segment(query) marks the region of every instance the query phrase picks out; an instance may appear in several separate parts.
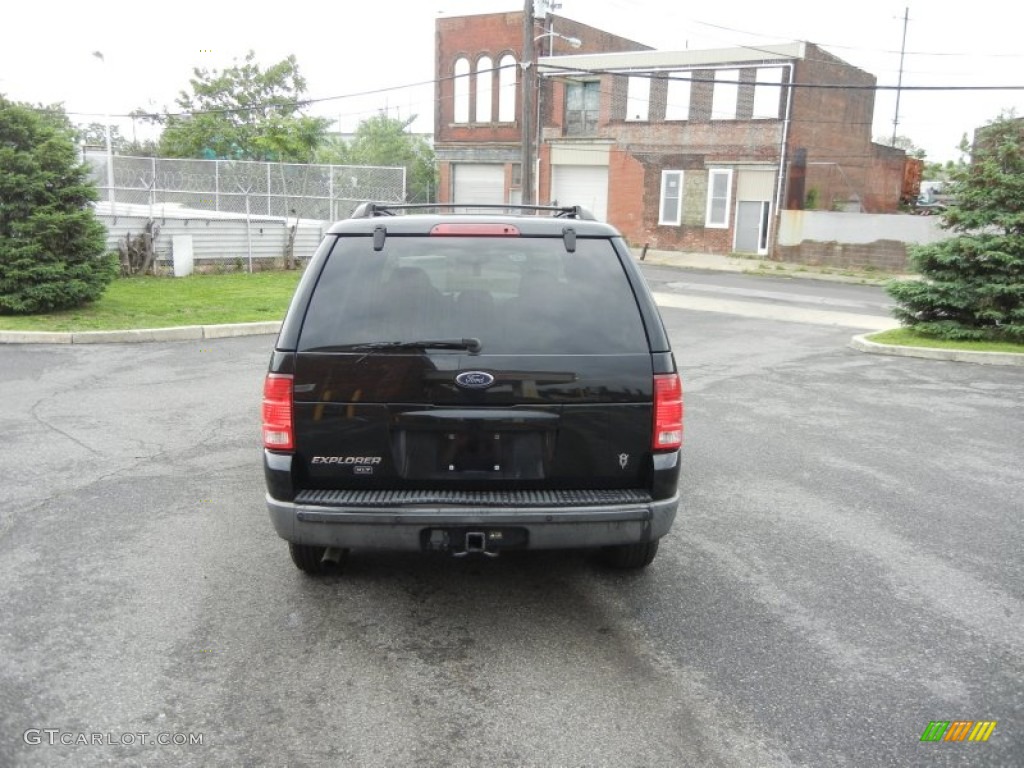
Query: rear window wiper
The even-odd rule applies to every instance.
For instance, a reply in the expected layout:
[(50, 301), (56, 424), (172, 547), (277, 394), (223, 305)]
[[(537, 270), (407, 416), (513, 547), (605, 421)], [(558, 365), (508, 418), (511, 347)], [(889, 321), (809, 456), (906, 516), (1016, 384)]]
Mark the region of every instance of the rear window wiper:
[(380, 341), (355, 344), (347, 348), (353, 351), (369, 351), (395, 349), (441, 349), (464, 350), (476, 355), (483, 348), (480, 340), (476, 338), (463, 338), (461, 339), (436, 339), (403, 341), (399, 340), (393, 341)]

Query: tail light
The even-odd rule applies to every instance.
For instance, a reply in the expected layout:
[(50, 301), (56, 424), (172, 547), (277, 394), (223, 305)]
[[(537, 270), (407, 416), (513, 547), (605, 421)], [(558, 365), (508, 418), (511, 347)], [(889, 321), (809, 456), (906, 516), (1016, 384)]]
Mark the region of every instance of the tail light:
[(292, 397), (293, 389), (293, 377), (289, 375), (272, 373), (267, 375), (264, 385), (262, 405), (262, 431), (264, 448), (285, 451), (294, 450)]
[(654, 375), (654, 428), (651, 447), (655, 450), (674, 450), (681, 446), (683, 434), (683, 415), (684, 411), (681, 382), (677, 373)]

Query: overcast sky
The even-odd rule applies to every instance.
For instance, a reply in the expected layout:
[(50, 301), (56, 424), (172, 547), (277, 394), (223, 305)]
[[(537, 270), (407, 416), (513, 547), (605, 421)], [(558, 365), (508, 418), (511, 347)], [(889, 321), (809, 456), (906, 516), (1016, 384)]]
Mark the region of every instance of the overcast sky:
[[(393, 116), (419, 115), (415, 130), (432, 131), (433, 86), (391, 88), (427, 82), (433, 78), (434, 24), (436, 17), (522, 10), (520, 0), (390, 0), (332, 2), (236, 3), (184, 0), (167, 3), (112, 0), (96, 3), (17, 0), (5, 4), (0, 22), (0, 93), (18, 101), (61, 103), (70, 111), (75, 122), (102, 121), (102, 114), (172, 107), (177, 92), (187, 86), (193, 67), (224, 68), (253, 48), (264, 66), (295, 53), (312, 99), (328, 99), (310, 110), (339, 121), (343, 130), (353, 130), (360, 120), (386, 107)], [(932, 0), (916, 3), (864, 0), (852, 2), (735, 0), (697, 5), (673, 0), (564, 0), (557, 13), (667, 51), (808, 40), (876, 76), (881, 87), (898, 84), (904, 10), (909, 7), (903, 86), (1024, 86), (1023, 8), (1010, 0)], [(1024, 116), (1024, 89), (987, 92), (902, 92), (898, 132), (926, 150), (930, 161), (957, 159), (959, 139), (1011, 107)], [(896, 92), (880, 91), (876, 98), (874, 136), (892, 135)], [(132, 121), (120, 121), (122, 132), (131, 137)], [(90, 55), (97, 50), (104, 53), (105, 64)], [(379, 90), (368, 97), (350, 95)]]

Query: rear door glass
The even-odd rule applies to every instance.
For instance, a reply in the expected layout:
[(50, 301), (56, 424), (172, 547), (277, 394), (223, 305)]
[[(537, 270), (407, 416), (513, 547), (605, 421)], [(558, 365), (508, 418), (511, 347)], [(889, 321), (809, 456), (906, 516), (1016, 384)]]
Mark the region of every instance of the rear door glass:
[(636, 300), (612, 244), (607, 239), (578, 239), (575, 253), (567, 253), (560, 238), (445, 237), (389, 237), (382, 252), (374, 252), (370, 237), (338, 237), (312, 297), (299, 340), (299, 350), (342, 349), (373, 342), (479, 338), (484, 354), (615, 354), (647, 352), (647, 340)]

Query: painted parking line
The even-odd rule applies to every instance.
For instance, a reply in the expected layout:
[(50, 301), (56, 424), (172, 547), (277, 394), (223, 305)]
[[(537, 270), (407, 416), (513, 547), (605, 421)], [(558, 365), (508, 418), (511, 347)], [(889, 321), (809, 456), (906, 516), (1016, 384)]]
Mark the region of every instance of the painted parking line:
[(861, 329), (875, 331), (885, 330), (899, 327), (899, 323), (894, 319), (875, 315), (868, 315), (753, 302), (747, 302), (677, 294), (654, 292), (654, 298), (658, 305), (662, 307), (708, 312), (714, 312), (754, 318)]

